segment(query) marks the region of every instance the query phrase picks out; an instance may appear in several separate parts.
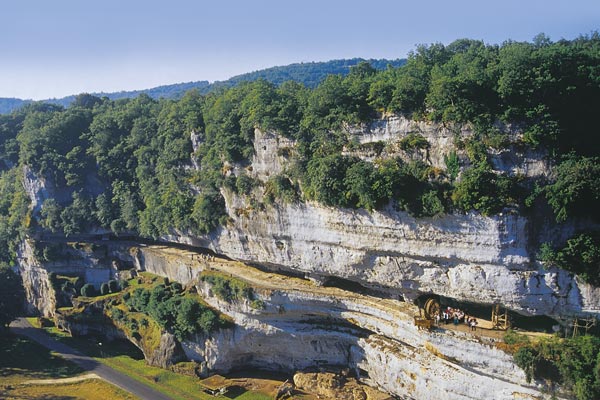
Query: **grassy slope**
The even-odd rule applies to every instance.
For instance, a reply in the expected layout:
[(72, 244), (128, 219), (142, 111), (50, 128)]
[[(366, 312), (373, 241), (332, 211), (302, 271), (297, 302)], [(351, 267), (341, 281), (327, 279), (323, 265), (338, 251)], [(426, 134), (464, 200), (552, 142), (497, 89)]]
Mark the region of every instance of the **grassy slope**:
[[(215, 398), (203, 392), (204, 388), (198, 378), (184, 375), (147, 365), (139, 351), (129, 343), (116, 341), (111, 343), (104, 343), (100, 344), (96, 341), (83, 338), (74, 338), (54, 328), (47, 328), (46, 331), (54, 337), (68, 345), (73, 347), (86, 354), (93, 357), (98, 361), (134, 379), (144, 383), (159, 391), (168, 395), (177, 400), (206, 400)], [(264, 400), (272, 398), (262, 393), (245, 392), (233, 398), (241, 400)], [(36, 326), (37, 322), (33, 317), (30, 321)]]
[(115, 400), (133, 400), (135, 397), (101, 380), (85, 380), (80, 382), (65, 384), (39, 385), (24, 385), (27, 381), (31, 380), (68, 378), (79, 374), (83, 371), (74, 364), (54, 355), (47, 349), (23, 337), (5, 334), (0, 337), (0, 398), (27, 399), (78, 399), (101, 400), (108, 398)]

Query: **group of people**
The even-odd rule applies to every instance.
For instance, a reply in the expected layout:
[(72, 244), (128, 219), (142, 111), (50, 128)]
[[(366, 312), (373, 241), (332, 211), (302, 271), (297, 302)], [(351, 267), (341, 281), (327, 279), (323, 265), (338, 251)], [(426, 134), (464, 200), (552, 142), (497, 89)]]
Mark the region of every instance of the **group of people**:
[(194, 255), (196, 256), (196, 260), (201, 261), (199, 260), (211, 261), (215, 261), (215, 257), (213, 255), (201, 253), (195, 253), (197, 254), (192, 253), (191, 255), (191, 259), (194, 260)]
[(443, 309), (435, 315), (435, 321), (438, 326), (442, 320), (446, 324), (453, 322), (454, 325), (459, 325), (461, 322), (467, 325), (471, 331), (475, 331), (478, 324), (477, 318), (468, 315), (463, 311), (457, 308), (453, 308), (449, 306)]

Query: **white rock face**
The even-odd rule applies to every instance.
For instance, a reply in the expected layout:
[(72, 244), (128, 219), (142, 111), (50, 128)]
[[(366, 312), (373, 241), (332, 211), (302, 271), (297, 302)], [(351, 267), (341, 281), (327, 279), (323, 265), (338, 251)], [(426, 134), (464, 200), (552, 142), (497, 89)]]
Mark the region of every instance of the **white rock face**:
[(34, 255), (33, 250), (27, 241), (23, 241), (19, 247), (18, 252), (18, 262), (17, 267), (23, 281), (25, 291), (26, 303), (26, 312), (33, 314), (39, 314), (45, 317), (53, 317), (56, 307), (56, 298), (54, 290), (49, 282), (48, 272), (38, 261)]
[[(372, 212), (334, 209), (310, 203), (281, 206), (248, 215), (229, 214), (233, 222), (207, 242), (190, 241), (197, 244), (208, 244), (215, 251), (237, 259), (277, 265), (291, 270), (303, 272), (318, 279), (331, 276), (344, 278), (410, 301), (424, 293), (433, 293), (463, 301), (489, 304), (497, 302), (524, 314), (557, 316), (563, 314), (587, 312), (600, 313), (600, 297), (597, 289), (580, 285), (571, 274), (561, 270), (546, 270), (531, 261), (528, 248), (527, 219), (512, 215), (485, 217), (474, 214), (415, 219), (406, 213), (388, 209), (383, 212)], [(232, 198), (228, 203), (230, 209), (238, 206), (239, 198)]]
[[(376, 382), (380, 388), (403, 398), (414, 399), (518, 399), (544, 399), (543, 394), (534, 387), (527, 387), (523, 375), (518, 381), (513, 381), (519, 372), (515, 366), (512, 376), (500, 377), (488, 376), (477, 372), (462, 363), (460, 359), (448, 361), (445, 355), (440, 356), (435, 354), (438, 349), (429, 344), (425, 347), (414, 348), (403, 346), (393, 346), (397, 343), (386, 338), (374, 335), (364, 339), (360, 339), (352, 354), (353, 362), (355, 358), (357, 367), (364, 370), (368, 368), (370, 382)], [(474, 351), (481, 354), (489, 369), (504, 368), (510, 363), (502, 358), (493, 358), (491, 350), (473, 344), (463, 343), (460, 354), (469, 354)]]
[(294, 149), (296, 145), (294, 141), (279, 135), (273, 132), (264, 132), (259, 129), (255, 129), (254, 147), (255, 151), (252, 161), (252, 168), (250, 172), (253, 176), (264, 181), (268, 180), (269, 177), (279, 174), (283, 171), (287, 157)]
[[(465, 125), (457, 125), (411, 120), (401, 116), (388, 116), (360, 126), (351, 126), (346, 129), (349, 135), (361, 144), (377, 142), (383, 142), (387, 144), (385, 152), (388, 156), (399, 156), (407, 161), (416, 157), (436, 167), (444, 170), (446, 167), (444, 159), (451, 151), (456, 151), (463, 163), (468, 163), (465, 151), (457, 148), (455, 144), (455, 139), (470, 139), (474, 134), (472, 127)], [(505, 133), (510, 143), (515, 143), (504, 150), (492, 153), (490, 159), (495, 169), (504, 172), (514, 175), (518, 174), (530, 177), (547, 176), (549, 172), (549, 165), (544, 152), (527, 150), (522, 150), (518, 144), (523, 135), (510, 126), (501, 125), (497, 128)], [(396, 148), (395, 144), (410, 134), (420, 134), (428, 141), (430, 146), (428, 150), (410, 154), (405, 153)]]
[(23, 186), (31, 201), (31, 206), (34, 214), (40, 211), (42, 205), (45, 200), (54, 196), (53, 186), (43, 179), (41, 179), (33, 173), (29, 167), (25, 166), (23, 169)]

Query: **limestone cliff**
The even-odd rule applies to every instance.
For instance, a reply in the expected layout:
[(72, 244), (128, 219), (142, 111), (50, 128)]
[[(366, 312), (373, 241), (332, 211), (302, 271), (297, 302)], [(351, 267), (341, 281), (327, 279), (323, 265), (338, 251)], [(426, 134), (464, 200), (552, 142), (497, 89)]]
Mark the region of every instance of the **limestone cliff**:
[(20, 246), (18, 252), (18, 262), (19, 272), (23, 281), (25, 291), (26, 303), (26, 311), (31, 314), (38, 314), (47, 317), (53, 317), (56, 307), (56, 299), (55, 292), (49, 279), (48, 271), (37, 259), (29, 241), (23, 241)]
[[(497, 302), (525, 315), (547, 315), (555, 317), (574, 314), (600, 314), (600, 290), (577, 280), (571, 273), (553, 268), (545, 269), (534, 260), (538, 238), (532, 235), (533, 228), (528, 218), (508, 212), (488, 218), (475, 213), (448, 215), (436, 218), (417, 218), (390, 208), (380, 211), (336, 209), (309, 202), (298, 204), (276, 204), (264, 210), (256, 210), (248, 198), (224, 191), (230, 223), (212, 235), (199, 238), (184, 234), (168, 236), (163, 239), (203, 246), (236, 259), (257, 262), (278, 269), (301, 272), (322, 283), (331, 277), (347, 279), (397, 298), (412, 300), (422, 294), (433, 293), (462, 301), (491, 304)], [(388, 117), (360, 127), (347, 127), (348, 133), (361, 143), (384, 141), (388, 152), (395, 152), (393, 144), (410, 133), (418, 132), (430, 142), (430, 148), (421, 154), (430, 164), (443, 168), (444, 156), (453, 150), (466, 159), (465, 153), (454, 145), (454, 137), (467, 138), (474, 134), (468, 126), (450, 128), (440, 124), (411, 121), (400, 117)], [(287, 160), (283, 155), (292, 153), (295, 143), (272, 132), (266, 133), (256, 129), (254, 144), (255, 153), (251, 167), (246, 168), (253, 177), (265, 181), (269, 175), (285, 170)], [(515, 151), (491, 157), (496, 169), (513, 174), (521, 174), (533, 177), (547, 175), (550, 170), (542, 152), (520, 151), (515, 143)], [(504, 127), (513, 142), (518, 143), (520, 136), (509, 127)], [(260, 191), (255, 195), (260, 199)]]
[[(233, 325), (208, 335), (198, 335), (180, 343), (187, 357), (200, 363), (204, 371), (226, 372), (242, 365), (289, 372), (309, 367), (327, 366), (348, 367), (371, 384), (403, 398), (428, 399), (442, 398), (469, 399), (543, 398), (543, 384), (527, 385), (524, 374), (513, 362), (511, 356), (497, 349), (494, 341), (452, 331), (420, 332), (414, 325), (413, 317), (418, 311), (413, 301), (426, 294), (477, 305), (499, 303), (524, 315), (545, 315), (560, 319), (575, 314), (600, 315), (600, 289), (583, 283), (567, 271), (544, 267), (534, 260), (539, 238), (530, 220), (509, 210), (490, 218), (475, 213), (446, 215), (438, 218), (415, 218), (390, 206), (380, 211), (337, 209), (310, 202), (264, 205), (263, 188), (259, 185), (250, 196), (238, 195), (223, 189), (229, 221), (227, 225), (204, 237), (178, 231), (161, 239), (167, 242), (179, 242), (210, 249), (229, 258), (252, 262), (261, 268), (168, 246), (136, 246), (108, 241), (91, 249), (77, 248), (68, 251), (69, 257), (41, 263), (32, 250), (24, 244), (18, 258), (31, 308), (50, 316), (57, 305), (48, 280), (48, 271), (81, 276), (96, 285), (118, 276), (123, 265), (161, 275), (195, 289), (209, 305), (232, 318)], [(360, 144), (384, 141), (383, 155), (422, 159), (437, 168), (444, 168), (444, 156), (454, 150), (466, 164), (465, 152), (456, 146), (456, 135), (466, 139), (473, 134), (468, 126), (454, 127), (410, 121), (400, 117), (388, 117), (360, 127), (347, 127), (347, 133)], [(228, 173), (247, 173), (262, 183), (286, 169), (289, 157), (294, 154), (296, 143), (273, 132), (255, 130), (254, 155), (250, 166), (231, 165)], [(545, 154), (518, 149), (519, 133), (511, 127), (501, 127), (509, 132), (514, 143), (512, 150), (491, 155), (495, 170), (538, 178), (550, 174)], [(209, 284), (200, 279), (203, 272), (214, 270), (243, 280), (254, 288), (260, 308), (247, 301), (226, 301), (216, 296)], [(42, 183), (25, 169), (25, 185), (37, 208), (48, 195), (49, 183)], [(408, 154), (398, 149), (397, 142), (415, 131), (428, 140), (429, 149)], [(365, 159), (371, 157), (358, 146), (345, 150)], [(328, 286), (332, 283), (355, 287), (355, 292)], [(171, 337), (165, 340), (165, 350), (177, 347)], [(310, 279), (286, 278), (267, 270)], [(192, 134), (194, 145), (200, 139)]]

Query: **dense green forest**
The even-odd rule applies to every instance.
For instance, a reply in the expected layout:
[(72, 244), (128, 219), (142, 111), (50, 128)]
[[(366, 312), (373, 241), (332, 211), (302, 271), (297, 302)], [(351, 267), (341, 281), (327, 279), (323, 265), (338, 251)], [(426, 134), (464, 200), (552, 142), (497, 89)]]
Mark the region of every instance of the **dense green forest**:
[[(353, 66), (346, 76), (330, 75), (314, 88), (292, 81), (277, 84), (261, 79), (202, 94), (193, 89), (178, 100), (154, 99), (145, 94), (132, 99), (112, 100), (85, 94), (77, 96), (69, 108), (35, 102), (0, 118), (0, 237), (1, 261), (10, 262), (16, 241), (29, 229), (41, 228), (70, 236), (97, 227), (154, 238), (175, 231), (205, 234), (227, 222), (223, 190), (246, 196), (257, 211), (277, 202), (316, 201), (329, 206), (375, 210), (391, 205), (416, 217), (430, 217), (447, 213), (476, 211), (488, 216), (509, 208), (513, 212), (528, 213), (534, 205), (549, 208), (558, 224), (578, 218), (598, 223), (600, 135), (595, 134), (595, 114), (600, 96), (600, 36), (596, 33), (571, 40), (551, 41), (540, 35), (532, 42), (507, 42), (501, 45), (487, 45), (480, 41), (463, 39), (447, 45), (437, 44), (418, 46), (403, 66), (378, 70), (365, 61)], [(342, 126), (373, 120), (384, 113), (400, 114), (417, 120), (438, 121), (449, 126), (469, 123), (477, 134), (469, 140), (456, 136), (456, 147), (467, 151), (468, 163), (462, 166), (455, 154), (447, 154), (446, 171), (440, 171), (423, 162), (381, 157), (370, 163), (342, 152), (360, 145), (351, 141)], [(520, 147), (546, 149), (555, 166), (553, 180), (530, 180), (493, 171), (488, 152), (507, 147), (508, 133), (498, 127), (508, 122), (523, 132)], [(254, 127), (277, 131), (297, 143), (286, 172), (261, 183), (244, 174), (232, 175), (231, 164), (248, 165), (253, 154)], [(547, 243), (541, 250), (540, 258), (563, 266), (594, 282), (600, 258), (599, 234), (593, 232), (577, 232), (570, 243)], [(71, 200), (46, 199), (37, 218), (28, 218), (28, 200), (20, 181), (24, 164), (34, 173), (52, 180)], [(413, 133), (398, 144), (405, 151), (424, 149), (429, 145), (423, 137)], [(190, 132), (198, 136), (199, 148), (193, 153)], [(263, 190), (264, 196), (253, 196), (253, 190)], [(191, 168), (191, 153), (199, 169)]]
[[(323, 62), (297, 63), (284, 66), (273, 67), (235, 76), (227, 80), (210, 83), (206, 81), (199, 81), (166, 85), (144, 90), (124, 91), (109, 93), (94, 93), (93, 95), (99, 97), (106, 97), (111, 100), (137, 97), (144, 93), (154, 99), (179, 99), (188, 91), (196, 89), (200, 94), (206, 94), (212, 91), (235, 86), (243, 82), (255, 81), (261, 79), (279, 85), (287, 81), (294, 81), (302, 84), (310, 88), (314, 88), (329, 75), (336, 74), (346, 76), (352, 67), (366, 60), (359, 58), (348, 59), (334, 60)], [(31, 101), (14, 98), (0, 98), (0, 114), (9, 113), (24, 105), (31, 103)], [(366, 61), (378, 70), (383, 70), (389, 66), (398, 67), (405, 63), (404, 59), (389, 60), (383, 59), (371, 59)], [(76, 95), (55, 99), (48, 99), (46, 102), (67, 107), (75, 101)]]

